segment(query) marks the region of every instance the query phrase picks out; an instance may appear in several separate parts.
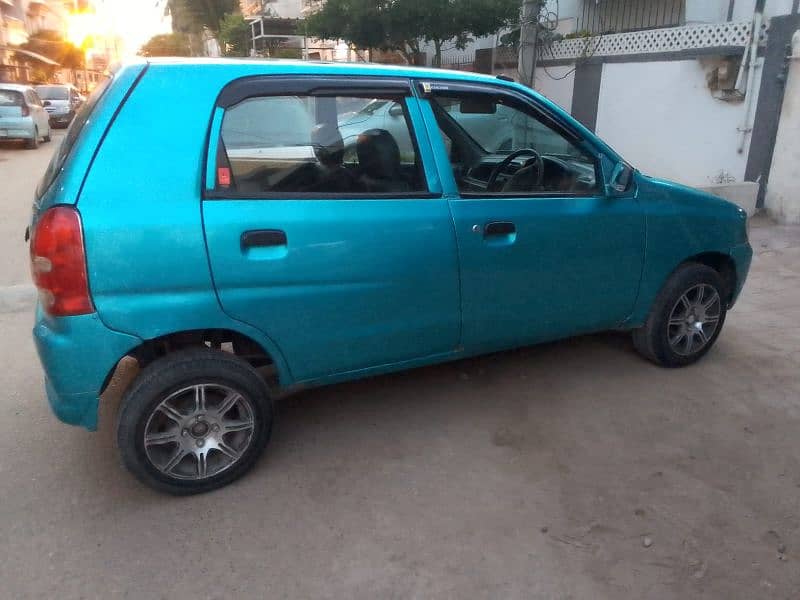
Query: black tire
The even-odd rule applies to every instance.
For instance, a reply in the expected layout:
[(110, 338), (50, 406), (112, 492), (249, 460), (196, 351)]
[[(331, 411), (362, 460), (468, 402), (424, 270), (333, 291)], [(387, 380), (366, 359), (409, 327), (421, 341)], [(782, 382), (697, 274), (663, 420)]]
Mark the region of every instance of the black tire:
[(43, 142), (47, 143), (51, 142), (52, 136), (52, 128), (50, 128), (48, 129), (48, 133), (47, 135), (43, 137)]
[[(225, 486), (243, 475), (253, 466), (269, 440), (273, 417), (273, 404), (265, 381), (248, 363), (230, 353), (206, 348), (196, 348), (178, 351), (156, 360), (143, 370), (124, 395), (117, 423), (117, 441), (123, 464), (140, 480), (154, 489), (174, 495), (188, 495), (206, 492)], [(164, 473), (149, 457), (145, 447), (145, 434), (152, 415), (156, 413), (162, 401), (178, 390), (198, 384), (227, 387), (246, 398), (252, 410), (252, 434), (238, 459), (219, 473), (202, 479), (184, 479)], [(175, 442), (176, 455), (180, 453), (182, 441)], [(178, 425), (175, 431), (184, 426)]]
[[(729, 295), (723, 280), (717, 271), (705, 265), (696, 263), (687, 263), (678, 268), (669, 278), (657, 297), (644, 326), (633, 331), (634, 346), (641, 355), (660, 366), (671, 368), (687, 366), (699, 360), (712, 348), (723, 327), (727, 310), (727, 299)], [(708, 337), (708, 341), (695, 351), (680, 353), (670, 343), (670, 329), (669, 320), (682, 296), (698, 286), (709, 286), (715, 290), (720, 298), (716, 327)]]
[(26, 148), (32, 150), (36, 150), (39, 146), (39, 132), (37, 127), (34, 132), (34, 138), (27, 140), (26, 144)]

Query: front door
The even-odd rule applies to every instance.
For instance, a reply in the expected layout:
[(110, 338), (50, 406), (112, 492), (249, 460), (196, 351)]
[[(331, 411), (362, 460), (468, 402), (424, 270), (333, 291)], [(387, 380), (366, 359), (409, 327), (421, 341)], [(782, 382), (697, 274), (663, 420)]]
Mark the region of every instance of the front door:
[(644, 254), (644, 216), (634, 195), (612, 198), (604, 194), (597, 153), (561, 123), (523, 96), (494, 87), (484, 90), (453, 84), (421, 101), (430, 134), (445, 174), (443, 179), (454, 220), (460, 255), (464, 346), (467, 351), (508, 347), (616, 327), (630, 314), (637, 294)]
[[(261, 81), (247, 80), (230, 85), (220, 97), (212, 126), (203, 215), (211, 267), (222, 308), (230, 315), (261, 329), (282, 351), (295, 381), (312, 380), (330, 375), (451, 352), (457, 347), (460, 327), (457, 249), (449, 209), (434, 168), (423, 169), (423, 162), (431, 162), (431, 151), (417, 101), (412, 97), (408, 80), (367, 80), (356, 78), (265, 78)], [(354, 112), (379, 98), (402, 106), (404, 127), (390, 132), (370, 121), (357, 133), (348, 125), (345, 143), (341, 130)]]

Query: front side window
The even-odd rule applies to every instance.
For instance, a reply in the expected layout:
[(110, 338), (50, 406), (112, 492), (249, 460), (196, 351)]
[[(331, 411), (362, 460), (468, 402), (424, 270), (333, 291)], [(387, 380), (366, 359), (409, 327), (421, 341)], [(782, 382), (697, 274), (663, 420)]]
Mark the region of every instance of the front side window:
[(449, 95), (435, 95), (430, 101), (447, 149), (459, 189), (464, 194), (484, 193), (521, 195), (530, 194), (552, 194), (587, 195), (595, 193), (599, 190), (595, 155), (577, 139), (563, 131), (528, 106), (514, 99), (492, 94), (456, 93)]
[(287, 194), (335, 194), (354, 195), (418, 193), (427, 191), (421, 163), (414, 143), (404, 98), (383, 98), (348, 96), (275, 95), (248, 98), (226, 109), (222, 119), (217, 157), (215, 191), (219, 194), (231, 193), (254, 197)]

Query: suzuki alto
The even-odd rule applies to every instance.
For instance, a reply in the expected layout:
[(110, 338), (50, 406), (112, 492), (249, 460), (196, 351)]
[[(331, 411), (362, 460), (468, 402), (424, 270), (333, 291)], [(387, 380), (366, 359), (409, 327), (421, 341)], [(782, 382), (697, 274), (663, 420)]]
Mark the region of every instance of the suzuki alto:
[(743, 210), (717, 197), (640, 173), (610, 147), (552, 102), (518, 83), (483, 75), (390, 66), (279, 62), (153, 59), (126, 64), (95, 90), (79, 112), (38, 187), (30, 230), (31, 270), (39, 295), (34, 334), (51, 409), (64, 422), (96, 430), (99, 399), (123, 357), (133, 357), (141, 368), (121, 399), (116, 436), (123, 464), (145, 484), (176, 495), (203, 492), (231, 483), (251, 468), (270, 438), (274, 397), (301, 387), (318, 386), (603, 330), (628, 330), (643, 357), (663, 367), (684, 367), (703, 357), (714, 345), (746, 279), (752, 255)]

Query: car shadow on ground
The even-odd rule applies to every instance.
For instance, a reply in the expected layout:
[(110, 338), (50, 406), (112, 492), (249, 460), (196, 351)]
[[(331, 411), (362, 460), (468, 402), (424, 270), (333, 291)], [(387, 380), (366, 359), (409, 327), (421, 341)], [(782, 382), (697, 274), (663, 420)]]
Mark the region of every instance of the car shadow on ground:
[[(607, 332), (506, 351), (296, 392), (276, 401), (275, 424), (270, 444), (251, 474), (243, 480), (215, 493), (227, 494), (241, 485), (260, 486), (277, 471), (301, 477), (317, 471), (324, 471), (332, 461), (340, 466), (352, 458), (363, 469), (363, 458), (369, 456), (371, 468), (380, 468), (376, 459), (403, 460), (412, 448), (424, 447), (430, 439), (451, 428), (486, 428), (488, 439), (496, 446), (513, 446), (522, 443), (505, 425), (524, 413), (558, 410), (554, 383), (580, 367), (582, 376), (612, 378), (619, 363), (647, 369), (649, 365), (635, 353), (628, 333)], [(139, 372), (134, 359), (124, 359), (102, 397), (98, 434), (83, 437), (88, 447), (81, 451), (117, 457), (115, 438), (116, 420), (123, 391)], [(92, 493), (103, 495), (112, 487), (121, 485), (131, 502), (139, 502), (148, 497), (157, 503), (162, 496), (135, 482), (121, 467), (117, 459), (93, 463), (86, 485), (98, 486)], [(121, 489), (111, 493), (119, 497)]]

